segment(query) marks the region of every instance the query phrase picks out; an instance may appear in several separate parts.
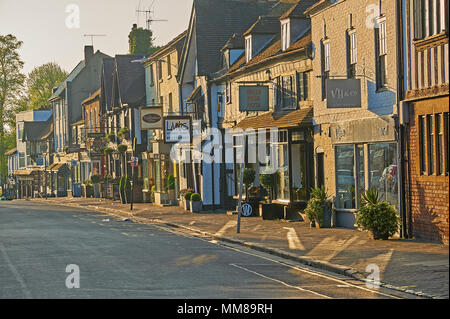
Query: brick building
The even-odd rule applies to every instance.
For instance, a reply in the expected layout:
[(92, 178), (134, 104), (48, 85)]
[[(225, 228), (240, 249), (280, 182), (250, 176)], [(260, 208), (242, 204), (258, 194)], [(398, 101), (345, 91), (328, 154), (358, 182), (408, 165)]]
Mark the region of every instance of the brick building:
[(449, 103), (449, 74), (448, 21), (448, 0), (403, 0), (405, 25), (404, 36), (405, 92), (404, 100), (406, 113), (405, 124), (406, 151), (405, 156), (407, 165), (406, 188), (409, 199), (407, 209), (410, 235), (417, 238), (448, 244), (449, 240), (449, 147), (448, 143)]
[(335, 226), (354, 228), (356, 210), (360, 207), (361, 195), (364, 190), (376, 188), (384, 199), (400, 209), (399, 194), (398, 144), (396, 135), (397, 97), (398, 86), (397, 67), (397, 51), (396, 2), (391, 0), (374, 1), (364, 0), (347, 0), (339, 1), (321, 0), (306, 11), (311, 18), (313, 50), (315, 54), (313, 61), (311, 81), (315, 125), (314, 142), (315, 173), (317, 186), (324, 185), (329, 195), (333, 197), (336, 214)]

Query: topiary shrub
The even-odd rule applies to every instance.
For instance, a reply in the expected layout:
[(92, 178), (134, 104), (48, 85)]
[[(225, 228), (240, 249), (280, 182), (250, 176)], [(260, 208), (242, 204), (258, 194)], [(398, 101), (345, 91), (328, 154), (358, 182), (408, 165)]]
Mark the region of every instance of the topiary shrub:
[(272, 200), (272, 191), (276, 183), (276, 173), (274, 174), (261, 174), (260, 177), (260, 182), (262, 186), (269, 190), (269, 201), (271, 204)]
[(243, 183), (245, 187), (246, 197), (247, 200), (248, 198), (248, 191), (249, 187), (253, 184), (255, 180), (256, 174), (255, 170), (251, 168), (246, 168), (244, 171), (243, 179)]
[(120, 144), (118, 147), (118, 149), (119, 153), (123, 153), (127, 152), (128, 148), (128, 146), (123, 144)]
[(191, 201), (194, 202), (200, 202), (201, 200), (201, 195), (197, 193), (193, 193), (190, 198)]
[(191, 199), (191, 195), (192, 197), (193, 192), (187, 191), (189, 192), (186, 192), (184, 196), (185, 200), (186, 200), (190, 201)]
[(377, 190), (373, 189), (363, 193), (362, 198), (362, 207), (357, 211), (356, 224), (364, 230), (369, 231), (374, 239), (381, 239), (386, 240), (393, 236), (399, 229), (399, 219), (397, 210), (388, 202), (380, 200), (380, 196)]

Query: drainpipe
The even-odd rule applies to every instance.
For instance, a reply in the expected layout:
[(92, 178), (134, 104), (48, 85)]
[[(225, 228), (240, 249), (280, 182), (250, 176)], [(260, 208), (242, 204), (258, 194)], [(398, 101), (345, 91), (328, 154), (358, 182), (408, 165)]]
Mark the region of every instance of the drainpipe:
[(397, 142), (397, 156), (398, 166), (397, 170), (399, 187), (398, 186), (399, 198), (399, 207), (401, 219), (401, 229), (400, 236), (403, 238), (408, 238), (407, 227), (407, 219), (405, 207), (405, 199), (406, 201), (404, 173), (405, 172), (404, 143), (404, 126), (401, 122), (403, 108), (401, 106), (403, 98), (404, 71), (403, 68), (404, 64), (403, 57), (403, 21), (402, 17), (403, 11), (403, 0), (396, 0), (396, 15), (397, 47), (396, 51), (397, 59), (397, 72), (398, 76), (397, 87), (397, 116), (396, 120)]

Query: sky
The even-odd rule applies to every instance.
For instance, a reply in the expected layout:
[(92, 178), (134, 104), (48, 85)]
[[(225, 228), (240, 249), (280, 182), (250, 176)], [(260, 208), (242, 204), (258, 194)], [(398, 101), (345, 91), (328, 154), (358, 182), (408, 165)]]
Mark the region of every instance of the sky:
[(128, 53), (128, 35), (134, 23), (138, 23), (139, 27), (145, 27), (145, 14), (137, 14), (136, 9), (147, 10), (151, 7), (153, 11), (152, 18), (169, 21), (153, 22), (152, 27), (156, 45), (164, 45), (187, 29), (193, 0), (0, 0), (0, 34), (5, 35), (11, 33), (24, 43), (20, 51), (21, 58), (25, 63), (22, 73), (28, 74), (33, 68), (49, 62), (56, 62), (65, 70), (69, 72), (83, 59), (84, 45), (91, 45), (91, 37), (84, 37), (85, 34), (103, 34), (107, 36), (94, 38), (94, 51), (99, 50), (111, 56)]

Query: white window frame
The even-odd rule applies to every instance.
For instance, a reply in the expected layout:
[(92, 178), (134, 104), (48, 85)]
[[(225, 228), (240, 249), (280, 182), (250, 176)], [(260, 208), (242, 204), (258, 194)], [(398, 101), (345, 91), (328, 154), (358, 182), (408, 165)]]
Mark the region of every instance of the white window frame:
[(290, 21), (288, 18), (287, 20), (283, 20), (281, 25), (282, 43), (282, 51), (283, 51), (287, 50), (290, 46), (291, 39), (290, 38)]
[(325, 72), (329, 72), (331, 68), (330, 61), (331, 56), (330, 51), (331, 51), (330, 47), (330, 43), (329, 41), (325, 41), (323, 42), (324, 54), (324, 70)]
[(246, 37), (245, 38), (245, 46), (246, 58), (246, 62), (249, 62), (252, 58), (252, 36), (250, 35)]
[(386, 20), (385, 18), (378, 20), (379, 32), (379, 55), (382, 56), (387, 55), (387, 46), (386, 31), (387, 27), (386, 24)]
[(357, 36), (355, 31), (351, 31), (353, 32), (349, 32), (350, 51), (350, 64), (356, 64), (357, 62)]

